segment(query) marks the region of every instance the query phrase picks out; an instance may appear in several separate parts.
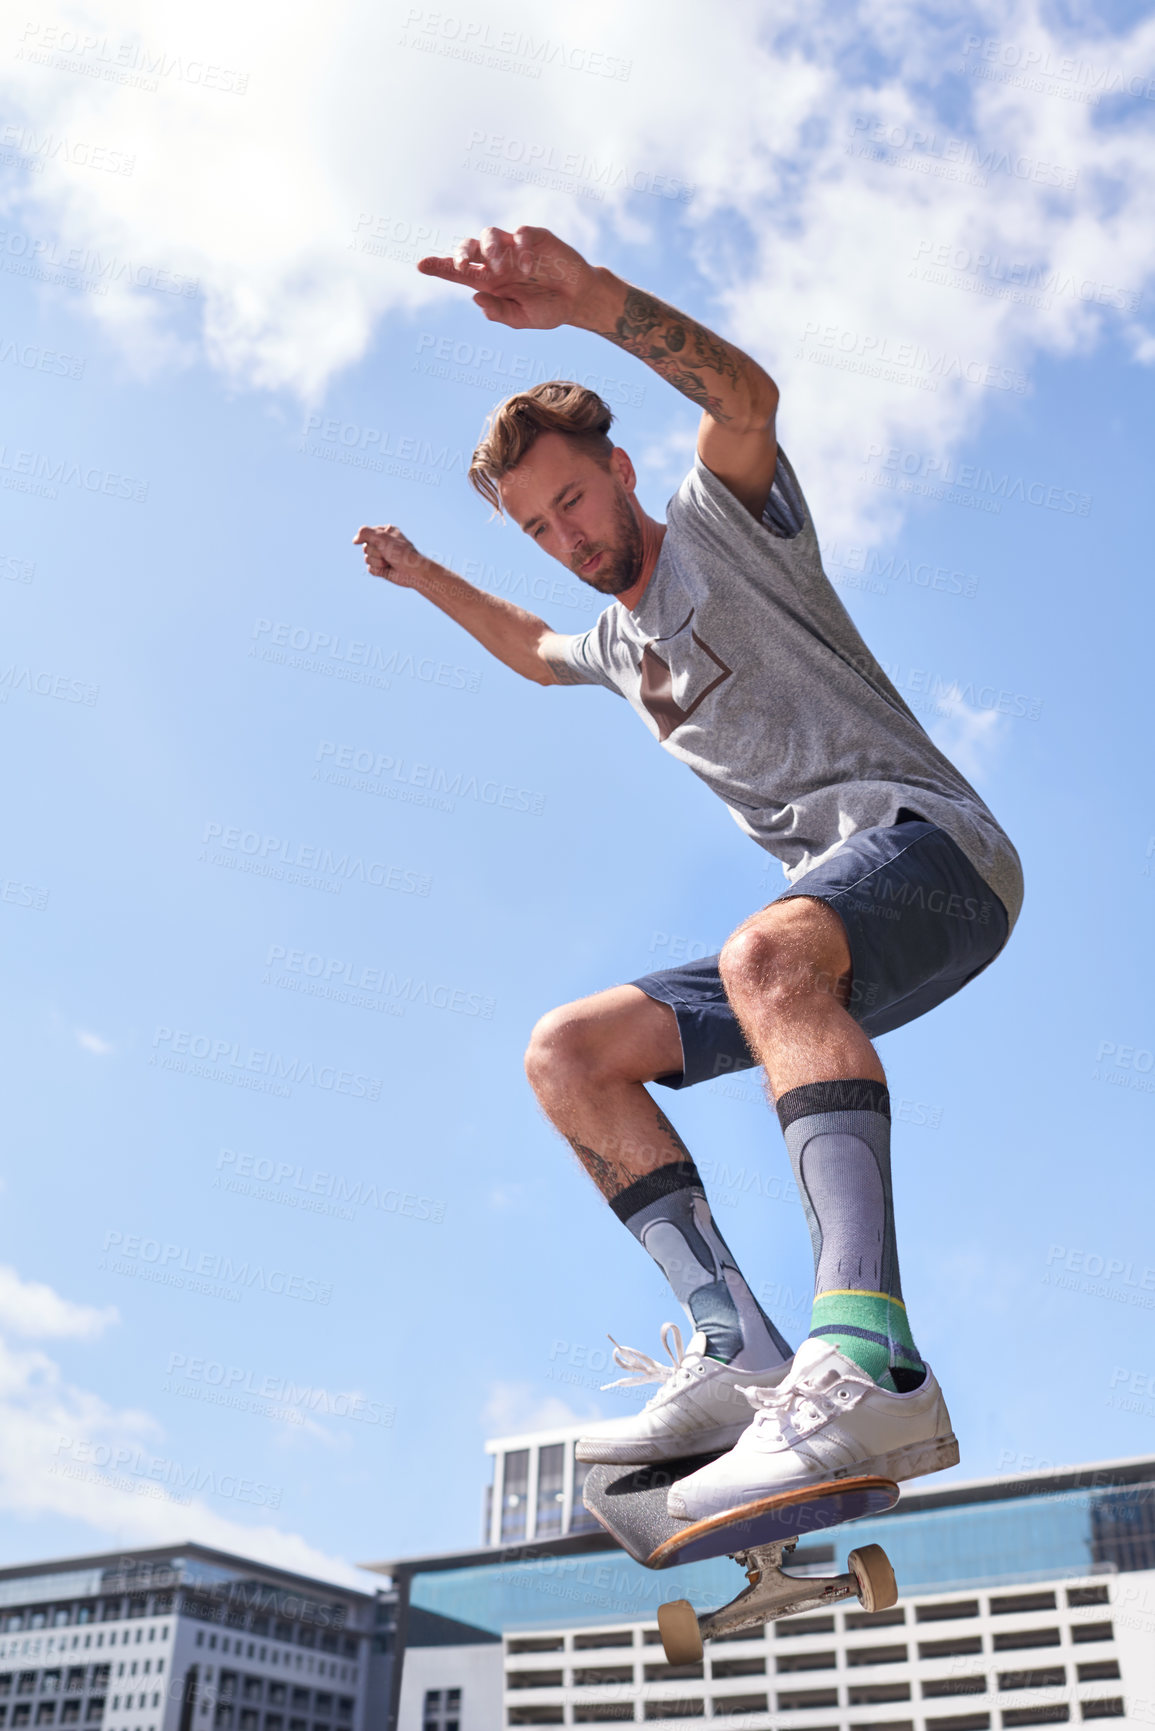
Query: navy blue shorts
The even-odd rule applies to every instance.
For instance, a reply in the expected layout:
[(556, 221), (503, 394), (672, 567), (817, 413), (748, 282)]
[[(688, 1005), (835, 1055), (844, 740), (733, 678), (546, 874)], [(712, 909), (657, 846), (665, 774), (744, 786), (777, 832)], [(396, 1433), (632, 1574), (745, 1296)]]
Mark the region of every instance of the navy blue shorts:
[[(899, 1028), (951, 996), (991, 962), (1007, 940), (1008, 920), (1004, 906), (952, 839), (937, 825), (900, 813), (900, 823), (854, 833), (833, 855), (791, 886), (777, 901), (801, 896), (823, 900), (840, 913), (853, 959), (848, 1011), (871, 1038)], [(683, 1055), (684, 1071), (656, 1079), (676, 1089), (757, 1065), (730, 1006), (713, 956), (641, 977), (630, 983), (675, 1010)]]

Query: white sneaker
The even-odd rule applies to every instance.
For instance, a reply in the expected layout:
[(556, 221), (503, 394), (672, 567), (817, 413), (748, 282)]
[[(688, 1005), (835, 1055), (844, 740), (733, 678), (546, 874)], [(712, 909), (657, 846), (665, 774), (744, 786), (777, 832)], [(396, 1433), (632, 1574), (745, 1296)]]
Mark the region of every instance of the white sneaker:
[(761, 1373), (735, 1369), (705, 1355), (706, 1335), (695, 1332), (683, 1353), (681, 1332), (675, 1324), (664, 1323), (660, 1335), (672, 1363), (668, 1366), (634, 1349), (615, 1344), (614, 1361), (632, 1374), (603, 1387), (636, 1386), (656, 1380), (661, 1385), (639, 1414), (593, 1426), (576, 1442), (576, 1460), (587, 1463), (644, 1464), (730, 1448), (751, 1424), (750, 1403), (744, 1389), (772, 1390), (784, 1379), (790, 1367), (789, 1360)]
[(928, 1366), (924, 1381), (915, 1391), (900, 1394), (883, 1390), (852, 1361), (819, 1337), (801, 1343), (787, 1377), (775, 1388), (749, 1387), (748, 1398), (756, 1410), (754, 1419), (730, 1453), (677, 1482), (669, 1491), (667, 1506), (671, 1517), (699, 1520), (786, 1490), (851, 1476), (872, 1474), (902, 1481), (956, 1464), (960, 1455), (939, 1385)]

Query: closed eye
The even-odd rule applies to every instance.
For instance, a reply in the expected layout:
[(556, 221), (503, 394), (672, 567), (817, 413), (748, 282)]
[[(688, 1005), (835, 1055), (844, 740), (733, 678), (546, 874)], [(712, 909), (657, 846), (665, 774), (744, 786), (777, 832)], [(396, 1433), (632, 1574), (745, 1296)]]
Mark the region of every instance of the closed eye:
[[(580, 490), (562, 502), (562, 509), (567, 510), (581, 500), (583, 495)], [(531, 538), (538, 540), (547, 525), (540, 523), (531, 531)]]

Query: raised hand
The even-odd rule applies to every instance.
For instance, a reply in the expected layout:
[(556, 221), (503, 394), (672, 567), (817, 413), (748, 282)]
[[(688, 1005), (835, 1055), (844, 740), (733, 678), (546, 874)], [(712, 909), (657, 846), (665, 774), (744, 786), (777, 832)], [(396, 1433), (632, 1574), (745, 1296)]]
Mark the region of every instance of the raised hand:
[(544, 228), (522, 226), (512, 231), (491, 227), (459, 244), (451, 257), (425, 257), (416, 266), (424, 274), (461, 284), (473, 291), (473, 299), (489, 320), (518, 329), (551, 329), (580, 322), (580, 312), (591, 297), (598, 273), (578, 252)]
[(401, 587), (415, 587), (423, 570), (428, 570), (429, 562), (394, 524), (372, 527), (361, 526), (354, 540), (354, 545), (363, 545), (365, 549), (365, 563), (371, 575), (383, 578)]

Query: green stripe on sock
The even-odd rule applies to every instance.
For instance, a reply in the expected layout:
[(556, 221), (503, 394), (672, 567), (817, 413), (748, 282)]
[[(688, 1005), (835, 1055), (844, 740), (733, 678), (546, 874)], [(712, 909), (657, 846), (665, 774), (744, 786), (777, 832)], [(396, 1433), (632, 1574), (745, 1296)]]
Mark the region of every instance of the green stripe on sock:
[(922, 1362), (913, 1341), (904, 1305), (883, 1293), (837, 1291), (818, 1294), (813, 1305), (811, 1333), (829, 1342), (882, 1386), (893, 1388), (894, 1384), (889, 1375), (892, 1365), (920, 1370)]

